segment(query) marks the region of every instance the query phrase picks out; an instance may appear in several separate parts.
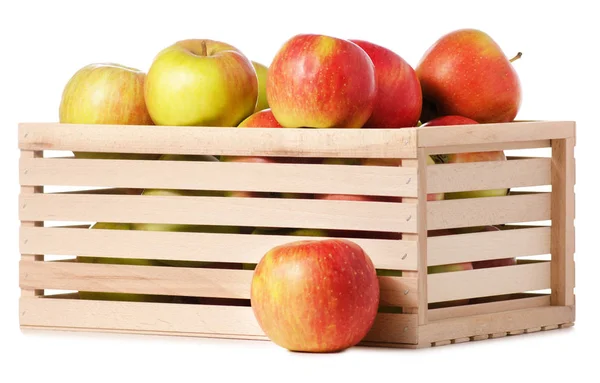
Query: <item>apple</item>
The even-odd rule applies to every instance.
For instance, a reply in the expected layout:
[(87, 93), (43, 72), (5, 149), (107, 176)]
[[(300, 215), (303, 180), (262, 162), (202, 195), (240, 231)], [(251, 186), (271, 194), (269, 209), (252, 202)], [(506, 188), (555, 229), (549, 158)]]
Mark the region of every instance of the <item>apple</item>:
[(360, 159), (356, 158), (324, 158), (321, 163), (323, 164), (332, 165), (358, 165), (361, 163)]
[(256, 72), (250, 60), (234, 47), (222, 42), (206, 39), (190, 39), (179, 41), (159, 52), (152, 63), (148, 73), (145, 88), (145, 98), (148, 110), (156, 125), (193, 126), (234, 127), (254, 112), (257, 103), (258, 91), (258, 81)]
[(422, 104), (422, 93), (420, 84), (415, 71), (404, 59), (394, 52), (386, 48), (370, 42), (359, 40), (351, 40), (363, 49), (369, 56), (374, 63), (377, 88), (376, 100), (372, 114), (364, 126), (368, 128), (392, 128), (415, 127), (421, 114)]
[[(97, 292), (81, 291), (79, 293), (80, 299), (101, 300), (134, 301), (148, 301), (152, 300), (152, 296), (140, 294), (120, 293)], [(111, 264), (149, 266), (160, 264), (156, 261), (145, 259), (115, 258), (91, 256), (77, 256), (76, 261), (80, 263)], [(93, 229), (116, 230), (130, 230), (130, 224), (126, 223), (98, 222), (90, 228)]]
[(350, 241), (339, 239), (326, 239), (322, 240), (295, 241), (272, 248), (262, 257), (253, 274), (251, 286), (251, 306), (256, 319), (264, 333), (276, 344), (291, 351), (314, 352), (334, 352), (344, 350), (357, 344), (364, 338), (373, 325), (378, 309), (380, 297), (380, 290), (375, 268), (371, 260), (361, 247)]
[(267, 98), (274, 115), (281, 125), (287, 128), (309, 127), (314, 128), (361, 128), (370, 117), (374, 107), (377, 87), (373, 62), (362, 48), (350, 41), (324, 35), (300, 34), (289, 39), (276, 54), (270, 67), (267, 82)]
[[(144, 97), (144, 84), (146, 80), (146, 74), (140, 70), (113, 63), (97, 63), (87, 65), (77, 71), (68, 81), (63, 91), (59, 109), (59, 123), (82, 124), (137, 125), (153, 125), (152, 121), (146, 107)], [(109, 153), (73, 152), (77, 158), (100, 159), (157, 159), (158, 155), (127, 153)]]
[(511, 62), (521, 54), (511, 60), (507, 58), (497, 43), (485, 32), (474, 29), (459, 29), (446, 34), (437, 40), (425, 53), (417, 65), (416, 72), (422, 88), (423, 98), (435, 111), (432, 115), (461, 115), (472, 119), (480, 123), (512, 122), (520, 109), (522, 93), (519, 78)]
[(271, 109), (266, 109), (264, 110), (258, 111), (249, 116), (241, 122), (238, 126), (240, 128), (254, 128), (252, 127), (261, 128), (283, 128), (276, 119), (272, 113)]
[(268, 67), (258, 62), (252, 61), (255, 70), (257, 75), (258, 85), (258, 100), (254, 111), (257, 112), (269, 108), (269, 107), (266, 95), (266, 85), (268, 74)]

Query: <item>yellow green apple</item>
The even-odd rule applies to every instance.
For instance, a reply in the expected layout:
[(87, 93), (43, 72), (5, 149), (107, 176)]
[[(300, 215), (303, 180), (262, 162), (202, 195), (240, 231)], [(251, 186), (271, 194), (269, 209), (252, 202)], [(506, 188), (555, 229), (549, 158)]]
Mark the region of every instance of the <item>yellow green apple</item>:
[(266, 87), (268, 72), (268, 67), (258, 62), (252, 61), (254, 67), (257, 75), (258, 83), (258, 100), (255, 108), (255, 112), (270, 108), (267, 100), (266, 91)]
[(258, 95), (258, 81), (255, 69), (250, 60), (240, 51), (227, 43), (206, 39), (190, 39), (178, 41), (157, 54), (149, 70), (145, 87), (145, 99), (148, 110), (155, 124), (160, 125), (234, 127), (255, 111)]

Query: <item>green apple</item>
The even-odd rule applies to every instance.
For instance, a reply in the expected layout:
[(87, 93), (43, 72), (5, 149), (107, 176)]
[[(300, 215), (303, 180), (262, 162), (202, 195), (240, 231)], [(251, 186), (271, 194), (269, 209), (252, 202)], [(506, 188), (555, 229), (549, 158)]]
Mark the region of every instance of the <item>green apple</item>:
[[(113, 63), (97, 63), (87, 65), (78, 70), (68, 81), (63, 91), (59, 108), (59, 123), (79, 124), (140, 125), (154, 125), (146, 108), (144, 97), (144, 85), (146, 78), (146, 74), (140, 70)], [(158, 155), (136, 154), (73, 152), (77, 158), (101, 159), (156, 159)]]
[[(114, 293), (96, 292), (80, 291), (78, 296), (82, 299), (103, 300), (136, 301), (150, 301), (152, 298), (148, 295), (124, 293)], [(156, 261), (145, 259), (137, 259), (115, 258), (105, 257), (83, 256), (77, 256), (77, 262), (84, 263), (111, 264), (130, 265), (147, 266), (158, 265)], [(90, 229), (121, 230), (130, 230), (130, 225), (125, 223), (98, 222)]]
[(159, 52), (155, 58), (149, 70), (145, 86), (145, 99), (148, 110), (155, 124), (159, 125), (235, 127), (243, 120), (254, 112), (258, 97), (258, 81), (256, 72), (250, 60), (234, 47), (226, 43), (205, 39), (190, 39), (179, 41)]
[(255, 61), (251, 61), (254, 67), (257, 75), (258, 83), (258, 100), (255, 108), (255, 112), (256, 112), (270, 108), (267, 100), (266, 91), (266, 87), (268, 72), (268, 67)]

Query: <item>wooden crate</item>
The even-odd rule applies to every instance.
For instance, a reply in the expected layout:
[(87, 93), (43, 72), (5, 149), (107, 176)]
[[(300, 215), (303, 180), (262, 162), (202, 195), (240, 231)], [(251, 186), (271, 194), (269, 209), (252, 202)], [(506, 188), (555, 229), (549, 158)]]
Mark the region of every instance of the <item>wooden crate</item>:
[[(304, 238), (278, 234), (247, 234), (87, 229), (93, 222), (134, 222), (232, 226), (336, 229), (365, 248), (378, 269), (403, 270), (402, 276), (380, 276), (381, 308), (373, 327), (361, 344), (378, 346), (427, 347), (572, 326), (575, 318), (574, 283), (574, 244), (575, 122), (522, 121), (513, 123), (396, 129), (250, 129), (183, 127), (72, 125), (52, 123), (26, 123), (19, 125), (20, 174), (20, 327), (255, 339), (266, 339), (252, 313), (249, 298), (252, 270), (242, 270), (241, 263), (255, 264), (272, 246)], [(104, 152), (120, 153), (296, 157), (298, 163), (248, 163), (48, 157), (55, 151)], [(294, 198), (190, 196), (139, 196), (144, 188), (302, 193)], [(427, 166), (427, 155), (509, 149), (514, 155), (507, 161), (434, 165)], [(74, 257), (84, 255), (135, 259), (220, 262), (219, 268), (143, 265), (77, 263)], [(519, 256), (518, 265), (426, 275), (427, 266)], [(427, 193), (490, 189), (512, 187), (509, 196), (427, 202)], [(325, 165), (313, 162), (312, 158), (373, 158), (402, 159), (402, 166)], [(326, 193), (403, 197), (401, 201), (333, 201), (310, 199), (306, 195)], [(427, 237), (428, 230), (469, 227), (506, 224), (501, 231)], [(143, 294), (144, 301), (79, 299), (78, 291)], [(547, 157), (519, 157), (519, 149), (552, 148)], [(551, 185), (551, 192), (518, 191), (523, 188)], [(402, 233), (402, 239), (381, 239), (381, 232)], [(445, 307), (445, 302), (469, 298), (469, 304)], [(57, 186), (71, 187), (73, 191), (48, 191)], [(548, 260), (531, 260), (531, 256), (548, 254)]]

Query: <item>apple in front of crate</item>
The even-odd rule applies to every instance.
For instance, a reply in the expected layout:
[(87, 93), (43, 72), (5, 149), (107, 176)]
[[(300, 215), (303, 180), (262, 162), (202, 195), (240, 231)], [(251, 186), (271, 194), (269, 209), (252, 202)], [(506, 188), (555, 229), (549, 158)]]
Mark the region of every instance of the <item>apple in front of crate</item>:
[(499, 46), (488, 34), (476, 29), (461, 29), (450, 32), (438, 39), (425, 53), (418, 63), (416, 70), (422, 89), (424, 100), (434, 105), (435, 115), (461, 115), (483, 123), (512, 122), (519, 111), (522, 96), (519, 78), (511, 62), (521, 55), (517, 55), (512, 61), (508, 59)]
[[(78, 70), (68, 81), (63, 91), (59, 108), (59, 122), (71, 124), (136, 125), (154, 125), (146, 108), (144, 97), (144, 84), (147, 76), (143, 71), (118, 64), (110, 63), (96, 63), (87, 65)], [(146, 154), (118, 153), (73, 152), (77, 158), (104, 159), (156, 159), (159, 155)]]
[(258, 98), (257, 103), (255, 109), (255, 113), (262, 110), (270, 108), (269, 107), (266, 95), (266, 84), (268, 76), (268, 67), (262, 64), (255, 61), (251, 61), (257, 74), (258, 86)]
[[(90, 256), (77, 256), (76, 261), (79, 263), (106, 264), (132, 265), (143, 266), (150, 266), (160, 264), (156, 261), (147, 259), (117, 258)], [(128, 293), (80, 291), (79, 294), (80, 299), (99, 300), (137, 301), (150, 301), (151, 297), (147, 295)], [(130, 230), (130, 224), (126, 223), (98, 222), (91, 227), (91, 229), (100, 230)]]
[(273, 248), (262, 257), (253, 274), (251, 286), (251, 306), (256, 319), (261, 328), (271, 341), (288, 350), (308, 352), (332, 352), (344, 350), (357, 344), (364, 338), (373, 325), (378, 309), (380, 297), (380, 290), (375, 268), (371, 260), (361, 247), (350, 241), (337, 239), (293, 241)]
[(373, 62), (362, 48), (350, 41), (329, 36), (310, 34), (299, 34), (286, 41), (276, 54), (270, 66), (267, 82), (267, 98), (274, 115), (281, 125), (287, 128), (360, 128), (367, 122), (374, 108), (377, 89)]
[(179, 41), (161, 50), (154, 59), (149, 69), (145, 87), (145, 98), (148, 110), (155, 124), (159, 125), (192, 126), (234, 127), (255, 111), (258, 95), (258, 78), (252, 62), (237, 49), (227, 43), (206, 39), (190, 39)]
[(371, 116), (363, 127), (370, 128), (392, 128), (415, 127), (421, 114), (422, 104), (422, 96), (421, 87), (415, 71), (402, 57), (389, 49), (367, 41), (359, 40), (351, 40), (363, 49), (373, 61), (377, 86), (377, 91), (375, 105)]

